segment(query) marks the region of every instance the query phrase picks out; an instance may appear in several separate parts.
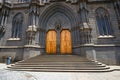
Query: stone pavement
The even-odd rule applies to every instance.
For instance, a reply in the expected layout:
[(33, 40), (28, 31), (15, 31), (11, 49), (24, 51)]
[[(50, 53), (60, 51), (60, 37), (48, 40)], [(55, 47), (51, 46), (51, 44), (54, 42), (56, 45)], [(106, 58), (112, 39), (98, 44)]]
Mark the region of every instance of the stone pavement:
[(111, 66), (111, 68), (116, 68), (117, 70), (110, 72), (34, 72), (18, 71), (13, 71), (5, 70), (7, 66), (4, 64), (0, 64), (0, 80), (120, 80), (120, 66)]

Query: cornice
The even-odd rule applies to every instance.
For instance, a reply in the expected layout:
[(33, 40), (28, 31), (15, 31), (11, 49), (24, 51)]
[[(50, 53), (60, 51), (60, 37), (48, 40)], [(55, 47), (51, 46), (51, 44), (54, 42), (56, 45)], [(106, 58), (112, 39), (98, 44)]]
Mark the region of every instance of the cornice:
[(41, 49), (45, 47), (41, 47), (38, 45), (25, 45), (23, 46), (0, 46), (0, 49), (13, 49), (26, 48), (41, 48)]
[[(102, 48), (107, 47), (120, 47), (120, 44), (83, 44), (81, 45), (73, 46), (73, 48), (77, 48), (86, 47), (104, 47)], [(23, 46), (0, 46), (0, 49), (13, 49), (26, 48), (38, 48), (43, 49), (45, 48), (38, 45), (25, 45)]]
[(87, 47), (120, 47), (120, 44), (80, 44), (82, 45), (73, 46), (73, 48), (74, 48)]
[(102, 1), (92, 0), (93, 1), (88, 0), (87, 3), (90, 4), (100, 4), (107, 3), (111, 3), (113, 1), (111, 0), (100, 0)]

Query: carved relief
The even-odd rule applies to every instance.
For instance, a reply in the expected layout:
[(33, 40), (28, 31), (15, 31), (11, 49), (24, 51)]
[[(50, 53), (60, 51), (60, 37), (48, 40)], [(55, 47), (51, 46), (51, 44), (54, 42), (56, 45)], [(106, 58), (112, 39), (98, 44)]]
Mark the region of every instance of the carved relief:
[(70, 21), (68, 18), (68, 16), (67, 18), (64, 14), (60, 13), (56, 13), (52, 16), (51, 16), (47, 23), (47, 29), (60, 29), (61, 27), (64, 28), (69, 28), (70, 30), (71, 26)]

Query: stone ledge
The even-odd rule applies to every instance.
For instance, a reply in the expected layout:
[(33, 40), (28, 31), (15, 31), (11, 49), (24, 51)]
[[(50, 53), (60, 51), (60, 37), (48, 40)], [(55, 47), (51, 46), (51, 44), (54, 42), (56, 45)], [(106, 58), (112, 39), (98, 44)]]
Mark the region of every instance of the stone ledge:
[(13, 41), (20, 41), (22, 39), (18, 38), (10, 38), (6, 40)]
[(38, 45), (24, 45), (25, 48), (42, 48)]
[[(88, 47), (120, 47), (120, 44), (101, 44), (97, 45), (93, 44), (84, 44), (82, 45), (74, 46), (73, 48)], [(25, 45), (23, 46), (0, 46), (0, 48), (44, 48), (46, 47), (42, 47), (38, 45)]]
[(73, 48), (86, 47), (115, 47), (120, 46), (120, 44), (97, 44), (99, 45), (95, 44), (81, 44), (83, 45), (74, 46)]
[(5, 49), (17, 48), (23, 48), (23, 46), (0, 46), (1, 50), (2, 49), (6, 48)]
[(98, 39), (106, 39), (115, 38), (115, 36), (110, 35), (106, 35), (104, 36), (98, 36)]
[(45, 48), (43, 47), (32, 45), (25, 45), (23, 46), (0, 46), (0, 48), (4, 49), (5, 48), (9, 49), (14, 48)]

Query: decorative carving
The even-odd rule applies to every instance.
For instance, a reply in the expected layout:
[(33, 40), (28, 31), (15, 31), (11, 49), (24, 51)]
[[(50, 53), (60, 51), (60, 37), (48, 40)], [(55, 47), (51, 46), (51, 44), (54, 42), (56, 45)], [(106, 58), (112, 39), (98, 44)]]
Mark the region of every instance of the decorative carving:
[(5, 27), (1, 26), (0, 27), (0, 39), (4, 36), (6, 29), (5, 31)]
[(56, 29), (56, 30), (60, 30), (61, 26), (60, 20), (59, 22), (57, 22), (55, 23)]
[(9, 14), (9, 8), (7, 8), (7, 7), (3, 5), (1, 9), (0, 10), (0, 18), (1, 16), (0, 23), (0, 40), (4, 35), (6, 30), (5, 29), (7, 23), (7, 19)]
[(32, 45), (33, 43), (34, 38), (35, 40), (35, 34), (37, 31), (37, 27), (34, 25), (28, 26), (28, 29), (26, 31), (27, 35), (26, 39), (27, 37), (27, 43), (28, 45)]
[(27, 10), (24, 10), (24, 13), (27, 14), (29, 13), (29, 10), (25, 9)]
[(59, 30), (61, 27), (62, 25), (62, 28), (69, 28), (70, 30), (71, 26), (70, 21), (67, 16), (61, 13), (58, 12), (56, 13), (48, 19), (47, 25), (44, 26), (47, 26), (47, 29), (54, 29)]

